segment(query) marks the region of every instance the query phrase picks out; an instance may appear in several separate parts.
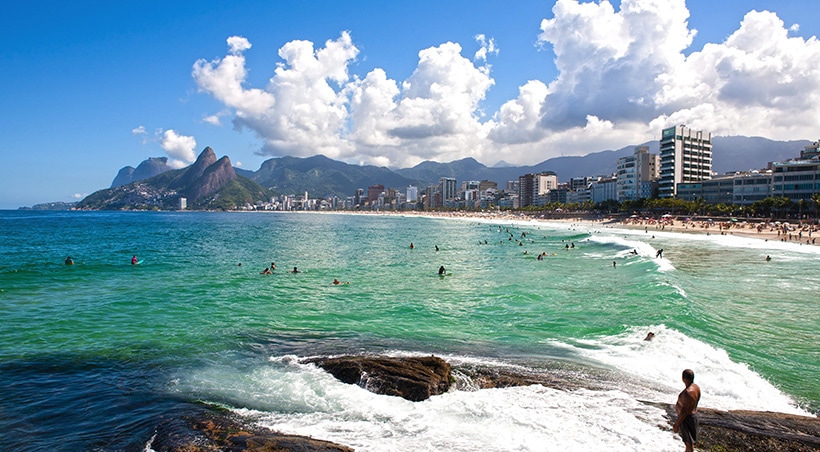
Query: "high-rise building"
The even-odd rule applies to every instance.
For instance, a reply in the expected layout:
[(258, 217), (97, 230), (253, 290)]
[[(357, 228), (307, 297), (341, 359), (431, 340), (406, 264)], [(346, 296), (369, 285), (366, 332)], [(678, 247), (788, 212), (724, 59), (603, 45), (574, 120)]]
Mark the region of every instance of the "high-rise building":
[(689, 184), (711, 179), (712, 167), (712, 152), (711, 133), (693, 130), (683, 125), (663, 129), (660, 144), (660, 177), (658, 189), (658, 197), (663, 198), (674, 197), (677, 193), (677, 184), (682, 183)]
[(385, 189), (383, 184), (375, 184), (368, 187), (368, 202), (372, 205), (377, 203), (379, 199), (379, 196), (381, 196)]
[(617, 162), (617, 191), (618, 201), (635, 200), (648, 197), (641, 189), (642, 183), (651, 181), (657, 179), (659, 175), (659, 155), (655, 154), (649, 154), (649, 146), (636, 146), (633, 155), (619, 158)]
[(406, 192), (406, 201), (409, 202), (416, 202), (418, 198), (418, 188), (412, 185), (407, 187)]
[(454, 178), (442, 177), (439, 182), (441, 197), (442, 201), (448, 201), (458, 198), (458, 193), (457, 180)]
[(538, 174), (526, 174), (519, 177), (519, 184), (518, 188), (519, 200), (519, 207), (525, 207), (531, 205), (543, 205), (549, 202), (548, 198), (544, 198), (550, 191), (558, 187), (558, 179), (556, 174), (550, 171), (546, 171)]

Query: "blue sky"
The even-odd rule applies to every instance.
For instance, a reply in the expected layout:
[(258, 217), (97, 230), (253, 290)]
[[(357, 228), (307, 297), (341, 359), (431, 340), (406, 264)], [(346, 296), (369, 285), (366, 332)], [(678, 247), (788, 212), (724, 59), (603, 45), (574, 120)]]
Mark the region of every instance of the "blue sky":
[(0, 168), (0, 209), (53, 201), (73, 201), (109, 185), (119, 169), (150, 157), (167, 156), (176, 166), (184, 166), (207, 145), (245, 169), (256, 170), (263, 161), (274, 156), (323, 154), (349, 162), (404, 167), (426, 160), (449, 161), (471, 156), (490, 166), (501, 160), (528, 165), (559, 155), (579, 155), (655, 140), (662, 126), (683, 122), (719, 135), (752, 135), (780, 139), (817, 139), (820, 135), (820, 45), (817, 41), (820, 14), (813, 1), (739, 1), (630, 0), (621, 2), (537, 1), (496, 2), (472, 1), (335, 1), (17, 2), (6, 4), (0, 22), (0, 101), (4, 164)]

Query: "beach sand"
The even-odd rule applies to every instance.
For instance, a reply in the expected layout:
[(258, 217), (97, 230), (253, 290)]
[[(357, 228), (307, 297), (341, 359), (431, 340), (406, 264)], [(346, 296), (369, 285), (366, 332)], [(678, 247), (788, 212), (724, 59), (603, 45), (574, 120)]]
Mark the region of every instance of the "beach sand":
[(502, 221), (527, 221), (576, 224), (582, 226), (643, 230), (647, 232), (659, 231), (711, 235), (734, 235), (768, 241), (779, 241), (805, 245), (818, 245), (816, 239), (820, 234), (820, 226), (776, 221), (772, 222), (761, 221), (757, 219), (732, 221), (690, 220), (683, 216), (654, 218), (646, 217), (606, 217), (599, 219), (592, 219), (583, 216), (573, 217), (564, 215), (560, 218), (547, 218), (519, 213), (497, 212), (477, 212), (461, 211), (447, 212), (425, 211), (364, 211), (356, 213), (369, 214), (417, 216), (439, 218), (480, 219)]

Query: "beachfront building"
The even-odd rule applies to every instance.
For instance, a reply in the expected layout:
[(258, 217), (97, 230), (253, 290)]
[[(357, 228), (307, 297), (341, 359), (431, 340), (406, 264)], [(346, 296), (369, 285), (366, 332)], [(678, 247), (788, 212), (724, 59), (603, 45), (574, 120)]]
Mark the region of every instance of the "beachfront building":
[(380, 196), (384, 193), (385, 189), (384, 184), (375, 184), (368, 187), (368, 203), (372, 205), (377, 203)]
[(417, 201), (418, 199), (418, 187), (412, 185), (407, 187), (406, 192), (406, 198), (407, 202), (413, 203)]
[(617, 178), (613, 177), (605, 178), (602, 177), (590, 184), (591, 199), (595, 204), (607, 201), (617, 200)]
[(772, 181), (772, 171), (761, 172), (757, 171), (751, 172), (737, 173), (734, 178), (733, 197), (733, 204), (744, 205), (750, 205), (757, 201), (761, 201), (771, 195)]
[(558, 188), (558, 179), (556, 174), (550, 171), (546, 171), (536, 174), (526, 174), (519, 177), (518, 190), (519, 206), (524, 207), (533, 205), (537, 206), (546, 205), (549, 201), (549, 191)]
[(773, 175), (771, 196), (786, 197), (795, 202), (811, 200), (814, 194), (820, 193), (820, 154), (818, 147), (818, 141), (803, 150), (799, 159), (790, 160), (783, 162), (773, 162), (771, 166)]
[(479, 182), (479, 186), (478, 188), (481, 193), (487, 193), (488, 190), (493, 190), (494, 192), (498, 190), (498, 184), (495, 182), (487, 180), (483, 180)]
[(674, 127), (663, 129), (660, 144), (660, 160), (658, 194), (658, 198), (667, 198), (677, 196), (677, 184), (691, 184), (711, 179), (712, 167), (712, 152), (711, 133), (693, 130), (683, 125), (679, 125)]
[(454, 178), (444, 177), (439, 178), (439, 188), (441, 195), (443, 201), (451, 201), (458, 198), (458, 193), (457, 180)]
[(652, 181), (656, 180), (659, 176), (659, 155), (649, 153), (649, 146), (637, 146), (634, 151), (633, 155), (619, 158), (617, 162), (617, 197), (618, 201), (634, 200), (652, 197)]

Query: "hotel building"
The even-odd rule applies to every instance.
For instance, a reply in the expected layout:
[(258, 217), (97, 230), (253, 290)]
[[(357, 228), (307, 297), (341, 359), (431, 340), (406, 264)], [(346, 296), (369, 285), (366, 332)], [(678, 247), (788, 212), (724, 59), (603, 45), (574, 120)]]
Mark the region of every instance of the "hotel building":
[(676, 197), (677, 193), (677, 184), (691, 184), (711, 179), (712, 167), (712, 152), (711, 133), (693, 130), (683, 125), (663, 129), (660, 144), (660, 160), (658, 198)]

